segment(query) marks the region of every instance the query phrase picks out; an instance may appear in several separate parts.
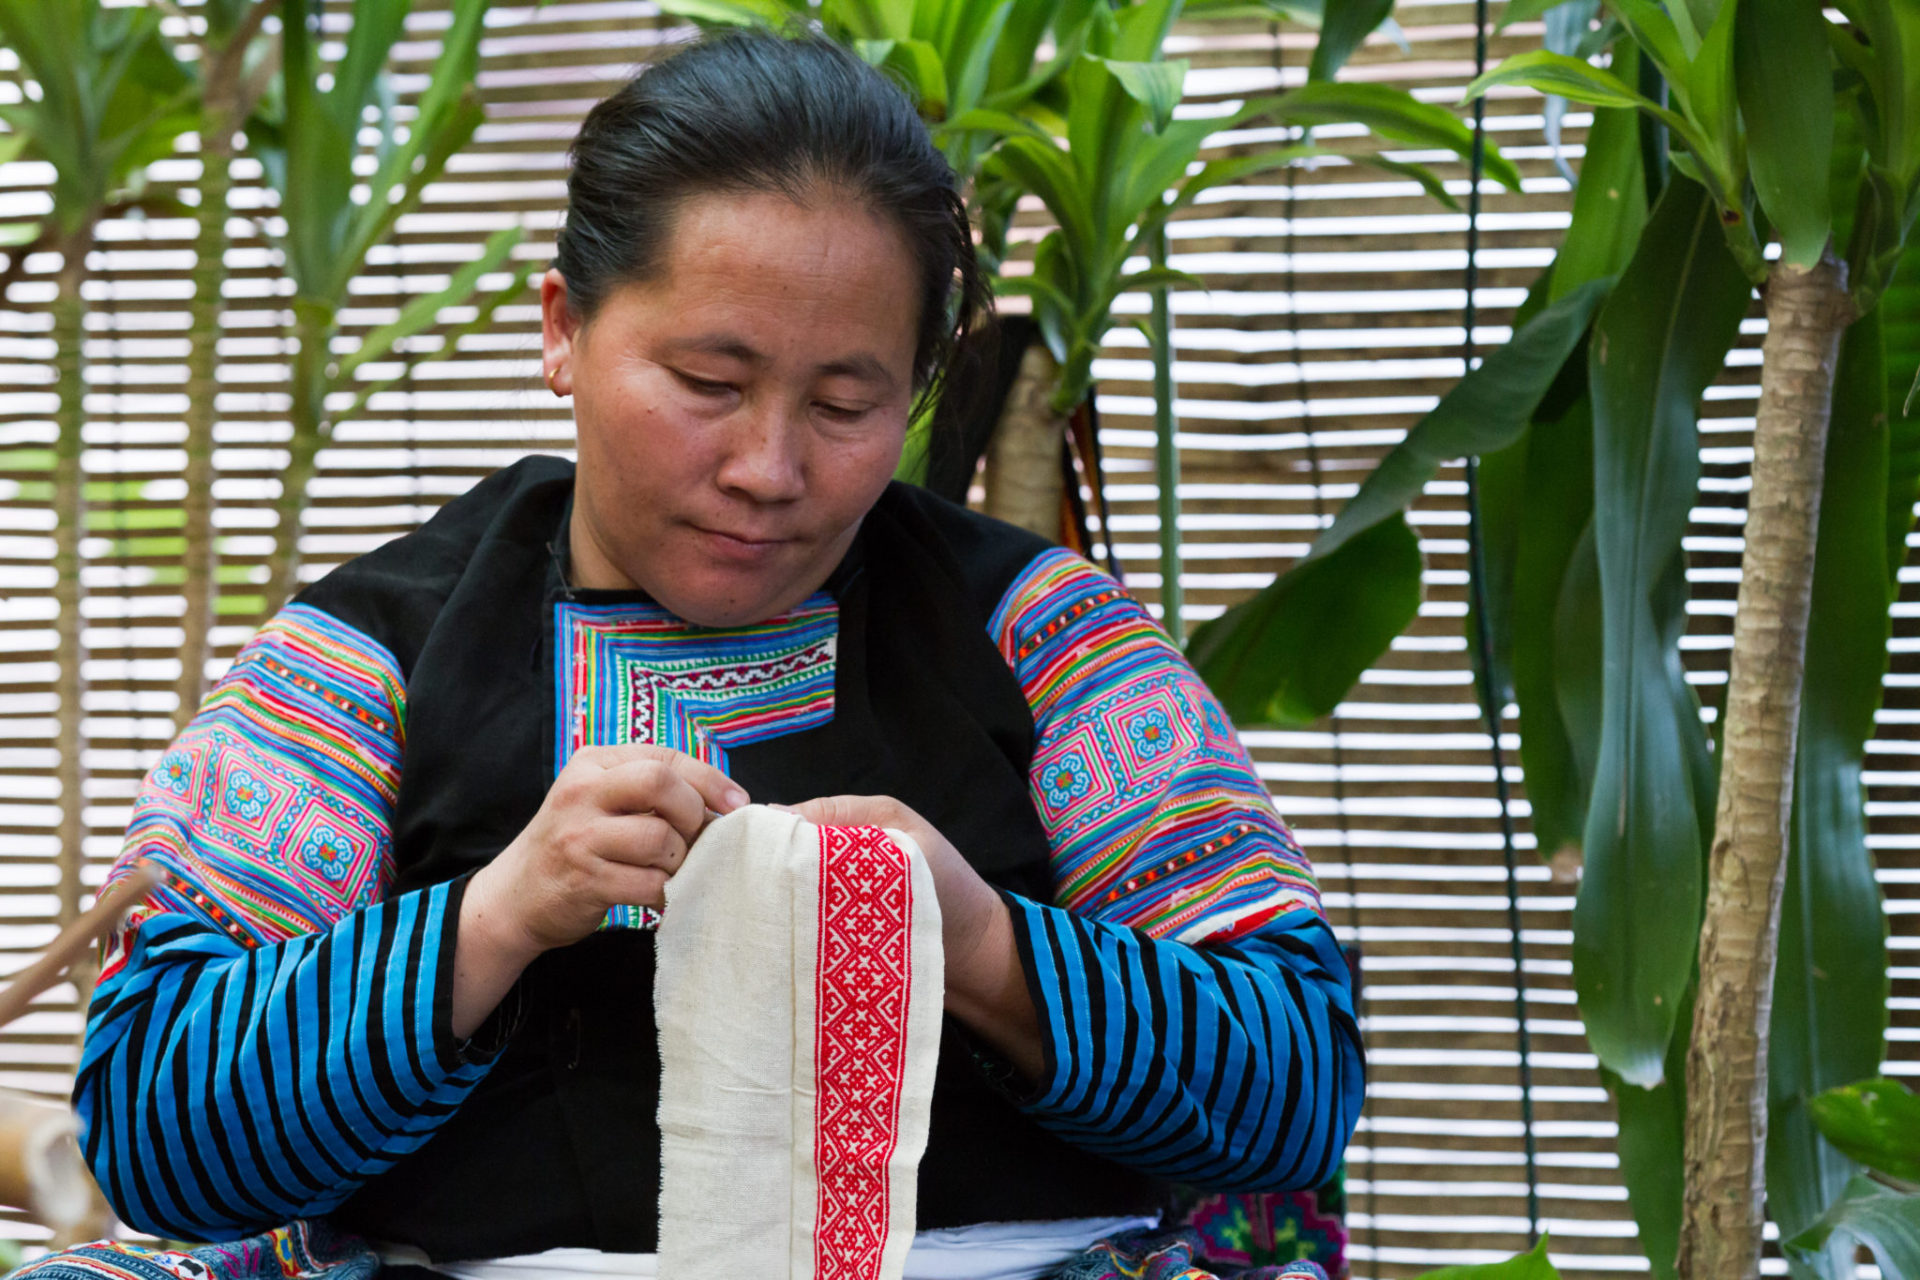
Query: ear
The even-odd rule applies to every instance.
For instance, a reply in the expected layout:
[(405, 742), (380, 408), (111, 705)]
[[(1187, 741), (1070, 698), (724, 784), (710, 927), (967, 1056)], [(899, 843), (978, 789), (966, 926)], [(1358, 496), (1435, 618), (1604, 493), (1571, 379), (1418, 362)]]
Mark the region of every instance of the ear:
[(540, 288), (542, 319), (542, 377), (557, 396), (572, 395), (575, 345), (580, 335), (581, 323), (570, 304), (565, 279), (556, 269), (549, 269), (542, 278)]

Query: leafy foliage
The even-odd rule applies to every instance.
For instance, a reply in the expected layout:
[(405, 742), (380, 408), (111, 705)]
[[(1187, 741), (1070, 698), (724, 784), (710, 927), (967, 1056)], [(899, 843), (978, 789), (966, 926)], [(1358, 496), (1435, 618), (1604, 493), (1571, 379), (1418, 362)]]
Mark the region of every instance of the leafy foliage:
[(0, 108), (0, 117), (12, 132), (8, 147), (15, 155), (45, 161), (53, 167), (53, 219), (63, 237), (83, 231), (118, 197), (140, 194), (147, 165), (170, 152), (179, 135), (193, 128), (197, 117), (191, 79), (160, 35), (158, 13), (150, 8), (105, 8), (96, 0), (0, 0), (0, 40), (16, 52), (26, 73), (38, 87), (38, 95)]

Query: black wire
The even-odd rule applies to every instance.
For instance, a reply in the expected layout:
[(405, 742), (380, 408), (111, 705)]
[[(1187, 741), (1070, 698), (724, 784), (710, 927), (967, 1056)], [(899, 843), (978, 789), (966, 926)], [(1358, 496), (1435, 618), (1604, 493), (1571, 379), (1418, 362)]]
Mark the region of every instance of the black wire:
[[(1471, 454), (1465, 460), (1470, 556), (1469, 592), (1475, 628), (1477, 680), (1489, 742), (1499, 812), (1507, 885), (1507, 910), (1513, 969), (1527, 1201), (1528, 1245), (1538, 1242), (1540, 1221), (1537, 1158), (1532, 1097), (1532, 1073), (1515, 833), (1501, 741), (1501, 726), (1504, 698), (1495, 686), (1492, 669), (1492, 636), (1487, 610), (1483, 532), (1478, 489), (1478, 459)], [(1473, 145), (1471, 157), (1464, 309), (1464, 367), (1470, 373), (1476, 358), (1476, 342), (1480, 192), (1484, 166), (1484, 95), (1473, 102)], [(1486, 71), (1488, 0), (1475, 0), (1475, 79)]]
[[(1285, 235), (1285, 292), (1288, 299), (1287, 326), (1291, 340), (1312, 489), (1316, 536), (1328, 524), (1323, 488), (1323, 468), (1312, 421), (1311, 387), (1302, 360), (1297, 304), (1297, 163), (1286, 166)], [(1347, 870), (1347, 923), (1352, 940), (1348, 954), (1356, 1000), (1356, 1012), (1364, 1051), (1370, 1011), (1363, 971), (1363, 920), (1354, 876), (1346, 800), (1344, 745), (1336, 714), (1329, 716), (1330, 757), (1333, 770), (1332, 789), (1340, 846)], [(1369, 1256), (1377, 1268), (1379, 1253), (1375, 1135), (1369, 1132), (1364, 1165)], [(1278, 22), (1271, 25), (1275, 71), (1284, 72), (1284, 47)], [(1298, 127), (1296, 140), (1304, 142), (1307, 130)], [(1367, 1100), (1363, 1098), (1363, 1117)]]

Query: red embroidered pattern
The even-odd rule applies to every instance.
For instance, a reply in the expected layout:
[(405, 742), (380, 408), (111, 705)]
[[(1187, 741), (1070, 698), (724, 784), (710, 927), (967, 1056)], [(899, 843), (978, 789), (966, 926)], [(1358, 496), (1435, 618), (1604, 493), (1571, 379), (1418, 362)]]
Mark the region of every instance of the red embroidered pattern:
[(897, 1142), (905, 1068), (911, 968), (910, 868), (907, 857), (879, 828), (822, 826), (821, 835), (815, 1062), (817, 1094), (815, 1161), (818, 1173), (815, 1243), (815, 1280), (871, 1280), (879, 1275), (890, 1220), (889, 1165)]

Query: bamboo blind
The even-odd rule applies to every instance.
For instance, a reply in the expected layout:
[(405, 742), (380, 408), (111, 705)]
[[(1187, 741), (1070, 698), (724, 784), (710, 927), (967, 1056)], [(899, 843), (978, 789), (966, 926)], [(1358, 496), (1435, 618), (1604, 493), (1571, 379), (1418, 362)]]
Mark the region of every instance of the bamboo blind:
[[(1463, 471), (1441, 472), (1412, 514), (1428, 563), (1421, 616), (1330, 720), (1306, 730), (1247, 734), (1263, 775), (1315, 860), (1340, 934), (1364, 950), (1370, 1099), (1348, 1163), (1357, 1274), (1382, 1277), (1509, 1255), (1527, 1244), (1513, 972), (1494, 778), (1462, 641), (1467, 561)], [(1211, 617), (1294, 561), (1377, 460), (1462, 371), (1466, 220), (1401, 181), (1331, 164), (1212, 193), (1172, 228), (1173, 264), (1204, 277), (1211, 289), (1175, 296), (1188, 619)], [(88, 582), (89, 869), (96, 878), (114, 856), (136, 783), (167, 742), (178, 631), (178, 549), (163, 540), (181, 497), (190, 222), (109, 222), (92, 261), (87, 467), (97, 495)], [(357, 284), (348, 328), (361, 334), (443, 279), (501, 225), (527, 227), (526, 258), (548, 259), (564, 196), (564, 148), (585, 109), (687, 29), (665, 24), (646, 0), (556, 0), (539, 7), (499, 2), (481, 53), (488, 122)], [(47, 310), (55, 259), (42, 255), (0, 316), (0, 974), (20, 967), (52, 936), (54, 870), (52, 513), (31, 452), (51, 447), (53, 396)], [(537, 309), (531, 300), (500, 312), (495, 329), (422, 364), (323, 452), (304, 549), (309, 577), (407, 530), (481, 476), (532, 451), (568, 451), (571, 419), (539, 384)], [(1571, 992), (1568, 923), (1574, 889), (1536, 858), (1516, 793), (1542, 1214), (1562, 1270), (1579, 1277), (1643, 1268), (1615, 1165), (1611, 1110), (1585, 1046)], [(258, 622), (255, 599), (286, 437), (286, 288), (259, 227), (274, 215), (249, 162), (240, 162), (223, 355), (218, 498), (227, 606), (214, 640), (223, 665)], [(1911, 589), (1896, 610), (1893, 670), (1869, 769), (1873, 835), (1895, 935), (1890, 1071), (1919, 1073), (1915, 788), (1920, 632)], [(1693, 597), (1685, 661), (1709, 705), (1724, 685), (1758, 359), (1758, 321), (1750, 321), (1704, 411), (1705, 477), (1689, 540)], [(1565, 226), (1571, 196), (1543, 136), (1540, 99), (1514, 92), (1490, 100), (1488, 130), (1527, 178), (1522, 195), (1487, 186), (1481, 225), (1478, 344), (1490, 350)], [(1120, 327), (1098, 367), (1116, 549), (1133, 588), (1151, 602), (1158, 590), (1149, 361), (1137, 332)], [(1237, 20), (1180, 27), (1168, 54), (1192, 58), (1186, 113), (1303, 80), (1313, 33)], [(1344, 72), (1451, 104), (1473, 72), (1473, 6), (1456, 0), (1401, 0), (1404, 46), (1377, 35)], [(79, 1021), (65, 989), (0, 1036), (0, 1084), (56, 1094), (67, 1089)], [(447, 15), (421, 0), (397, 56), (402, 101), (421, 90)], [(45, 211), (46, 171), (21, 162), (0, 169), (0, 220)], [(192, 184), (192, 139), (155, 171), (161, 188)], [(1493, 59), (1538, 45), (1539, 24), (1518, 24), (1493, 40)], [(1468, 174), (1451, 156), (1427, 158), (1463, 198)], [(1586, 117), (1570, 114), (1564, 142), (1577, 165)], [(1276, 130), (1216, 136), (1215, 148), (1273, 140)], [(36, 1227), (0, 1216), (0, 1232), (35, 1240)], [(1045, 228), (1037, 209), (1022, 216), (1029, 245)], [(1511, 721), (1504, 744), (1511, 781), (1519, 783)]]

